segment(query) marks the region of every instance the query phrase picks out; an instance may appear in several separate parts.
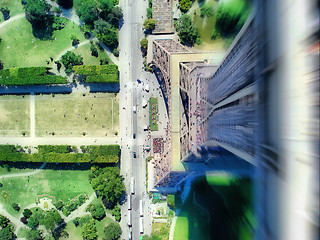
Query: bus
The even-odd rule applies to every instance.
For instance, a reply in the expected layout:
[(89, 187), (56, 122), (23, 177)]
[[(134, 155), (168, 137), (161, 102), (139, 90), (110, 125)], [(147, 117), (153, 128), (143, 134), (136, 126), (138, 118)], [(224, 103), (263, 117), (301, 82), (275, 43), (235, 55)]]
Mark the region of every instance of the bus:
[(132, 208), (132, 201), (131, 194), (128, 194), (128, 210), (131, 210)]
[(128, 212), (128, 225), (129, 227), (132, 226), (132, 213), (130, 209)]
[(140, 200), (139, 203), (140, 216), (142, 217), (143, 215), (143, 200)]
[(140, 235), (141, 234), (143, 234), (144, 230), (143, 221), (143, 217), (140, 217), (139, 220)]
[(134, 177), (132, 177), (131, 180), (131, 194), (134, 194)]

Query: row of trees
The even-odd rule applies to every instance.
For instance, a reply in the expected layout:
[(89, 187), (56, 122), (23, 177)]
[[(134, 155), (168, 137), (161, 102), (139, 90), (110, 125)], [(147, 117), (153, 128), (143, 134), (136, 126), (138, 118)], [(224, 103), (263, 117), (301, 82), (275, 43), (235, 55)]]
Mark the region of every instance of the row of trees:
[(192, 21), (190, 16), (186, 14), (183, 14), (181, 18), (178, 21), (176, 25), (176, 29), (180, 38), (180, 42), (183, 44), (192, 46), (196, 43), (201, 45), (201, 41), (198, 29), (193, 25)]

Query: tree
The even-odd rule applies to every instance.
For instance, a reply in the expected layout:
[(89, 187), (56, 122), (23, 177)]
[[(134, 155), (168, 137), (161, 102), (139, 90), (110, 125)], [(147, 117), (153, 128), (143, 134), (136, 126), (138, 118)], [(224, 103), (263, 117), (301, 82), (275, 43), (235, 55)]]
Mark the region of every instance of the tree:
[(62, 210), (62, 209), (64, 206), (64, 202), (61, 200), (60, 200), (56, 202), (55, 206), (58, 210)]
[(70, 37), (70, 38), (72, 41), (72, 45), (74, 46), (80, 43), (80, 42), (76, 35), (75, 34), (71, 34)]
[(211, 39), (215, 40), (221, 37), (220, 32), (218, 30), (214, 29), (212, 32), (211, 37)]
[(192, 0), (179, 0), (179, 6), (181, 10), (181, 11), (185, 13), (186, 12), (190, 9), (192, 4)]
[(198, 31), (196, 27), (193, 26), (192, 21), (190, 16), (186, 14), (185, 14), (179, 19), (178, 24), (178, 34), (180, 38), (180, 42), (183, 44), (190, 44), (192, 47), (197, 41), (197, 39), (200, 39), (200, 36)]
[(69, 51), (66, 51), (68, 52), (63, 55), (62, 54), (61, 60), (62, 64), (66, 67), (64, 68), (71, 70), (74, 65), (82, 65), (83, 63), (83, 57), (81, 55), (77, 55), (73, 52)]
[(90, 47), (91, 55), (97, 57), (98, 57), (98, 51), (95, 45), (92, 44)]
[(0, 229), (0, 239), (3, 240), (10, 240), (15, 239), (15, 235), (12, 228), (6, 227), (8, 228), (4, 228)]
[(53, 231), (55, 229), (56, 225), (59, 225), (62, 221), (62, 219), (59, 213), (54, 209), (50, 209), (52, 210), (46, 211), (44, 216), (42, 220), (41, 219), (41, 224), (44, 225), (47, 230)]
[(2, 215), (0, 215), (0, 226), (1, 228), (5, 228), (9, 226), (10, 226), (10, 220), (6, 217)]
[(25, 210), (24, 208), (23, 215), (23, 216), (27, 218), (27, 219), (32, 215), (32, 211), (26, 208)]
[(205, 17), (209, 17), (214, 15), (213, 7), (208, 5), (209, 4), (203, 4), (201, 7), (201, 12), (200, 16), (203, 18)]
[(100, 19), (94, 22), (94, 32), (98, 39), (109, 47), (114, 48), (118, 45), (118, 37), (117, 33), (112, 27), (109, 23), (101, 19)]
[(1, 71), (4, 67), (4, 64), (2, 60), (0, 60), (0, 69)]
[(113, 0), (99, 0), (100, 6), (99, 8), (101, 9), (100, 17), (105, 20), (108, 20), (108, 16), (111, 12), (115, 5)]
[(219, 31), (222, 36), (227, 36), (231, 34), (234, 34), (239, 31), (245, 22), (249, 14), (249, 9), (250, 9), (245, 0), (229, 0), (231, 1), (227, 1), (219, 3), (216, 13), (216, 27), (217, 31)]
[(34, 229), (38, 227), (39, 223), (39, 222), (36, 218), (32, 217), (31, 216), (28, 220), (28, 222), (27, 226), (31, 228), (32, 229)]
[(101, 204), (90, 204), (86, 209), (86, 211), (89, 211), (94, 219), (100, 220), (105, 217), (105, 213), (104, 209)]
[(98, 171), (93, 172), (93, 175), (91, 179), (91, 184), (94, 190), (98, 192), (99, 196), (106, 198), (107, 201), (113, 204), (115, 204), (118, 200), (119, 202), (120, 197), (125, 190), (122, 177), (121, 177), (119, 168), (113, 167), (108, 167), (101, 169), (96, 170)]
[(175, 208), (175, 195), (170, 194), (168, 195), (166, 201), (167, 199), (167, 203), (169, 207)]
[(97, 239), (98, 235), (97, 236), (97, 231), (94, 220), (92, 218), (89, 222), (84, 224), (81, 231), (81, 235), (84, 240), (93, 240)]
[(73, 7), (73, 0), (58, 0), (58, 1), (57, 3), (61, 6), (66, 9), (69, 9)]
[(147, 8), (147, 18), (149, 19), (150, 18), (151, 20), (152, 16), (152, 8)]
[(12, 206), (14, 210), (19, 211), (20, 211), (20, 206), (16, 203), (12, 203)]
[(115, 217), (115, 220), (119, 222), (121, 219), (121, 210), (119, 204), (117, 204), (113, 209), (111, 214)]
[(140, 45), (143, 49), (147, 49), (148, 47), (148, 40), (145, 38), (144, 38), (140, 41)]
[(150, 31), (154, 30), (156, 23), (157, 22), (153, 19), (146, 19), (143, 25), (144, 25), (145, 29), (150, 30)]
[(21, 217), (20, 220), (22, 223), (27, 224), (28, 222), (27, 218), (25, 217)]
[(95, 20), (96, 21), (98, 18), (99, 14), (98, 9), (98, 5), (97, 1), (93, 0), (74, 0), (74, 7), (78, 16), (79, 16), (80, 20), (86, 23), (87, 24), (92, 26)]
[(119, 7), (115, 7), (113, 8), (112, 8), (111, 12), (108, 14), (107, 19), (108, 20), (110, 24), (116, 28), (120, 27), (119, 26), (119, 22), (123, 17), (123, 13), (121, 8)]
[(44, 0), (25, 0), (25, 5), (23, 5), (24, 10), (25, 8), (26, 13), (26, 17), (31, 23), (35, 22), (36, 23), (40, 23), (44, 21), (48, 20), (49, 15), (50, 5)]
[(1, 7), (0, 10), (1, 11), (3, 15), (5, 20), (9, 19), (10, 17), (9, 13), (10, 15), (10, 9), (9, 11), (8, 7)]
[(115, 240), (119, 239), (122, 233), (122, 231), (120, 225), (117, 223), (111, 222), (106, 228), (105, 226), (104, 233), (104, 240)]
[(26, 235), (27, 240), (42, 240), (43, 238), (43, 234), (41, 230), (35, 229), (33, 229), (27, 232), (27, 237)]
[(115, 48), (118, 44), (118, 36), (116, 32), (116, 31), (113, 30), (109, 32), (110, 33), (106, 35), (102, 38), (102, 42), (106, 44), (108, 47)]

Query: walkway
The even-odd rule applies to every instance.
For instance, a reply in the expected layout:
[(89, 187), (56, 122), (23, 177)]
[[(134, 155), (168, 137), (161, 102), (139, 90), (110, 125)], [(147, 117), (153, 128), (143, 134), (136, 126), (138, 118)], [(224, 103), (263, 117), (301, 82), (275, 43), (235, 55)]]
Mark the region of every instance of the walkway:
[(5, 21), (1, 23), (0, 24), (0, 29), (10, 23), (14, 21), (22, 18), (25, 17), (25, 13), (20, 13), (22, 14), (15, 15), (15, 16), (10, 18), (10, 19)]
[(33, 91), (30, 96), (30, 134), (31, 138), (34, 138), (35, 136), (35, 99)]
[(119, 144), (120, 140), (120, 137), (100, 137), (96, 138), (92, 137), (33, 137), (35, 138), (29, 137), (1, 137), (0, 140), (0, 144), (11, 144), (25, 146), (33, 146), (35, 147), (39, 145), (64, 145), (62, 144), (70, 145), (70, 144), (75, 146), (88, 145), (102, 145)]

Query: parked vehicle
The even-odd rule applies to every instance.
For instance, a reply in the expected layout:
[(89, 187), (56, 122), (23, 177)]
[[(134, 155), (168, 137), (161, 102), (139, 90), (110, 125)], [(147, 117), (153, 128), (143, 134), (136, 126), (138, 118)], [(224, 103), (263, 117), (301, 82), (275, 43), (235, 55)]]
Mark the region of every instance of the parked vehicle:
[(143, 234), (144, 230), (143, 221), (143, 217), (140, 217), (139, 220), (139, 224), (140, 234)]
[(128, 212), (128, 225), (129, 227), (132, 226), (132, 212), (130, 209)]
[(131, 210), (132, 208), (132, 199), (131, 194), (128, 194), (128, 210)]
[(136, 152), (133, 152), (133, 157), (136, 158)]
[(136, 139), (136, 135), (137, 134), (133, 133), (133, 139)]
[(134, 177), (132, 177), (131, 180), (131, 185), (130, 183), (131, 187), (130, 185), (131, 189), (131, 194), (134, 194), (135, 192), (135, 185), (134, 187), (135, 183)]
[(141, 200), (139, 201), (139, 205), (140, 217), (144, 216), (143, 215), (143, 200)]

